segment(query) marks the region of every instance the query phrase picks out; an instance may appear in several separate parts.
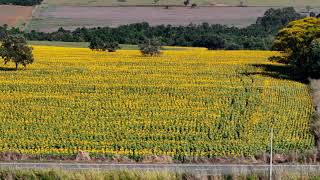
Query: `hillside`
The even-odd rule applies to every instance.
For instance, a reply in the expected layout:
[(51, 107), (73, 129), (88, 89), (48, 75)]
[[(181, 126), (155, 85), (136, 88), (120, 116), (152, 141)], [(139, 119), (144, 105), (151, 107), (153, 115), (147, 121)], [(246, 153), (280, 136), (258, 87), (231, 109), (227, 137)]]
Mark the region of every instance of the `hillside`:
[(28, 22), (28, 21), (32, 14), (33, 8), (34, 7), (26, 6), (18, 6), (4, 5), (0, 5), (0, 26), (3, 26), (1, 25), (6, 24), (11, 27), (24, 27), (25, 23)]
[(232, 26), (244, 27), (256, 22), (257, 17), (263, 16), (264, 12), (269, 8), (265, 7), (250, 7), (246, 8), (232, 7), (205, 7), (193, 9), (182, 7), (175, 7), (168, 10), (161, 7), (93, 7), (71, 6), (67, 6), (43, 5), (37, 9), (27, 28), (29, 30), (33, 30), (47, 32), (57, 31), (61, 26), (69, 30), (73, 30), (79, 27), (96, 27), (100, 26), (102, 27), (106, 26), (117, 27), (121, 25), (136, 23), (147, 22), (152, 26), (165, 24), (165, 26), (169, 24), (175, 26), (179, 25), (200, 24), (204, 22), (212, 24), (222, 24)]
[[(131, 5), (155, 5), (154, 0), (107, 0), (109, 1), (101, 0), (97, 0), (93, 1), (89, 0), (46, 0), (47, 4), (58, 5), (69, 5), (92, 6), (108, 6)], [(245, 5), (252, 6), (285, 6), (304, 7), (307, 5), (318, 7), (320, 7), (320, 2), (317, 0), (267, 0), (269, 1), (261, 0), (244, 0)], [(191, 0), (191, 3), (195, 3), (202, 6), (206, 6), (210, 5), (212, 6), (216, 5), (217, 6), (221, 6), (226, 5), (236, 6), (240, 4), (240, 0)], [(184, 0), (159, 0), (156, 5), (183, 5)]]
[(81, 150), (95, 154), (106, 154), (129, 155), (133, 157), (153, 154), (174, 156), (177, 160), (184, 156), (203, 156), (207, 157), (228, 156), (248, 156), (267, 151), (269, 146), (269, 131), (272, 126), (275, 130), (274, 148), (276, 153), (310, 149), (314, 146), (314, 141), (309, 129), (309, 123), (312, 107), (307, 85), (291, 80), (285, 80), (286, 67), (278, 64), (270, 63), (266, 58), (277, 53), (265, 51), (209, 51), (202, 49), (192, 49), (176, 51), (165, 51), (162, 57), (142, 57), (137, 50), (122, 50), (115, 53), (93, 52), (88, 49), (45, 46), (34, 46), (35, 62), (27, 71), (12, 71), (10, 67), (2, 67), (0, 73), (0, 99), (1, 103), (0, 110), (1, 131), (0, 136), (0, 152), (14, 152), (36, 154), (75, 155)]

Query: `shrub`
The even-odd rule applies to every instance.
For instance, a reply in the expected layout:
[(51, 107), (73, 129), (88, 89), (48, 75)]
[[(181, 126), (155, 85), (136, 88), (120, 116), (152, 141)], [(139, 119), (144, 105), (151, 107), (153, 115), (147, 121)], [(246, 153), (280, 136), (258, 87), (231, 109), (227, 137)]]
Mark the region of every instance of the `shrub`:
[(91, 50), (100, 51), (104, 51), (108, 50), (108, 52), (114, 52), (118, 49), (120, 49), (120, 47), (118, 43), (119, 42), (111, 41), (112, 40), (105, 42), (103, 42), (103, 40), (99, 38), (94, 38), (90, 43), (89, 47)]
[(194, 2), (191, 6), (191, 8), (196, 8), (197, 6), (196, 2), (195, 4)]
[(161, 41), (160, 43), (159, 39), (155, 38), (150, 38), (152, 39), (147, 39), (141, 44), (139, 46), (141, 53), (146, 56), (153, 56), (160, 55), (161, 53), (160, 48), (161, 50)]

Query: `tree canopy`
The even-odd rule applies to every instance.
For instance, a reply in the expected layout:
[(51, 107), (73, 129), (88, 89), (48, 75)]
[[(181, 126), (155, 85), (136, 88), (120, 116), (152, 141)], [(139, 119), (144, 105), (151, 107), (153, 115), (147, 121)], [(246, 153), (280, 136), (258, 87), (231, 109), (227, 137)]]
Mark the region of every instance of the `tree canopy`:
[(200, 47), (205, 47), (209, 49), (210, 50), (224, 49), (225, 47), (225, 41), (222, 37), (215, 35), (205, 35), (203, 36), (193, 43), (193, 46)]
[(143, 43), (139, 44), (139, 47), (142, 54), (146, 56), (156, 56), (161, 54), (161, 50), (160, 52), (161, 47), (161, 43), (158, 38), (152, 37), (154, 38), (146, 39), (145, 39)]
[(114, 52), (119, 49), (120, 49), (120, 47), (118, 43), (119, 42), (117, 42), (110, 40), (109, 40), (105, 42), (102, 39), (98, 38), (93, 38), (90, 43), (89, 48), (92, 50), (100, 51), (104, 51), (108, 50), (108, 52)]
[(303, 18), (303, 16), (297, 12), (295, 10), (293, 7), (285, 7), (287, 8), (277, 9), (271, 8), (269, 9), (265, 12), (263, 17), (259, 17), (257, 20), (256, 24), (260, 25), (268, 32), (272, 32), (276, 31), (280, 28), (288, 24), (289, 22)]
[(279, 31), (279, 32), (276, 36), (273, 46), (274, 50), (282, 51), (285, 56), (285, 62), (294, 66), (298, 70), (302, 72), (306, 77), (320, 76), (319, 61), (319, 49), (320, 27), (320, 19), (312, 17), (298, 20), (292, 22), (286, 27)]
[(28, 46), (26, 41), (24, 37), (20, 35), (6, 35), (2, 38), (1, 42), (2, 41), (0, 48), (0, 56), (4, 61), (5, 65), (6, 64), (11, 61), (15, 63), (16, 67), (16, 69), (18, 69), (18, 65), (21, 64), (25, 67), (23, 68), (26, 69), (27, 64), (32, 64), (34, 60), (32, 52), (32, 48)]

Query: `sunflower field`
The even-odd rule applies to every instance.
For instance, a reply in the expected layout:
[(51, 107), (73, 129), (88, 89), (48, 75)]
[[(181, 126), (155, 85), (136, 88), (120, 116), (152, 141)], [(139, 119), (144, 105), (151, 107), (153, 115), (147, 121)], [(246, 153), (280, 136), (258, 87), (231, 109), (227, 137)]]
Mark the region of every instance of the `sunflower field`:
[(158, 57), (145, 57), (135, 50), (121, 50), (114, 53), (96, 52), (83, 48), (74, 48), (34, 46), (35, 63), (29, 66), (27, 70), (13, 71), (10, 66), (1, 66), (0, 75), (0, 152), (15, 152), (26, 154), (75, 155), (81, 150), (95, 154), (137, 155), (200, 156), (211, 157), (248, 156), (268, 151), (270, 127), (274, 128), (275, 135), (274, 144), (275, 151), (279, 153), (309, 149), (313, 147), (314, 141), (309, 125), (312, 108), (308, 85), (285, 78), (280, 74), (287, 67), (267, 61), (267, 58), (278, 53), (267, 51), (210, 51), (199, 48), (192, 48), (181, 50), (168, 50)]

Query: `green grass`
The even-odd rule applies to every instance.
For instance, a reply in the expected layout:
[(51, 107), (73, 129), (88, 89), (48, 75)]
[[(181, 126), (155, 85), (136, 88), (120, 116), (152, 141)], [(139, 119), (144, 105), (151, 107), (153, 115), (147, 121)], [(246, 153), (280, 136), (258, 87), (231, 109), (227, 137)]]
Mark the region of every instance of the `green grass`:
[(116, 170), (100, 171), (88, 170), (70, 171), (54, 169), (37, 170), (33, 169), (27, 170), (16, 170), (0, 169), (0, 179), (23, 179), (27, 180), (36, 179), (59, 180), (57, 179), (66, 180), (89, 180), (87, 179), (96, 180), (113, 180), (117, 179), (122, 180), (133, 180), (137, 179), (154, 180), (161, 180), (159, 179), (168, 180), (179, 180), (184, 178), (182, 177), (188, 174), (183, 173), (164, 171), (148, 171), (126, 170)]
[[(70, 42), (52, 41), (29, 41), (28, 44), (31, 45), (46, 46), (50, 46), (67, 47), (73, 47), (82, 48), (86, 48), (90, 45), (89, 44), (88, 42)], [(120, 45), (121, 49), (124, 50), (137, 50), (139, 49), (137, 45), (121, 44)], [(184, 50), (188, 48), (183, 47), (170, 47), (166, 46), (162, 48), (164, 49), (162, 50)]]
[[(107, 170), (103, 171), (87, 170), (69, 171), (65, 170), (51, 169), (26, 169), (22, 170), (8, 169), (0, 169), (0, 179), (23, 179), (27, 180), (31, 179), (52, 180), (59, 180), (57, 179), (66, 180), (135, 180), (139, 179), (142, 180), (184, 180), (211, 179), (228, 180), (232, 179), (243, 180), (250, 180), (269, 179), (269, 175), (268, 172), (251, 172), (253, 171), (248, 169), (249, 173), (229, 173), (212, 175), (204, 173), (180, 172), (170, 171), (152, 170), (148, 171), (142, 170)], [(315, 180), (320, 180), (320, 175), (316, 172), (309, 173), (305, 172), (298, 172), (274, 171), (273, 176), (274, 179), (292, 179)]]
[[(52, 41), (29, 41), (28, 44), (31, 45), (46, 46), (50, 46), (67, 47), (73, 47), (82, 48), (86, 48), (90, 45), (89, 44), (88, 42), (70, 42)], [(121, 49), (126, 50), (137, 50), (139, 46), (135, 45), (122, 44), (120, 45)]]
[[(89, 0), (47, 0), (48, 5), (49, 4), (60, 5), (71, 5), (94, 6), (108, 6), (131, 5), (154, 5), (152, 0), (125, 0), (120, 2), (119, 0), (93, 0), (95, 1)], [(320, 7), (320, 1), (318, 0), (262, 0), (247, 0), (247, 5), (250, 6), (287, 6), (304, 7), (307, 5)], [(196, 4), (205, 6), (216, 3), (219, 4), (231, 5), (234, 6), (239, 5), (240, 0), (192, 0), (192, 3), (196, 3)], [(181, 0), (160, 0), (157, 5), (183, 5), (183, 1)]]
[(68, 47), (74, 47), (85, 48), (89, 46), (89, 43), (85, 42), (69, 42), (53, 41), (28, 41), (28, 44), (31, 45), (47, 46), (51, 46)]

